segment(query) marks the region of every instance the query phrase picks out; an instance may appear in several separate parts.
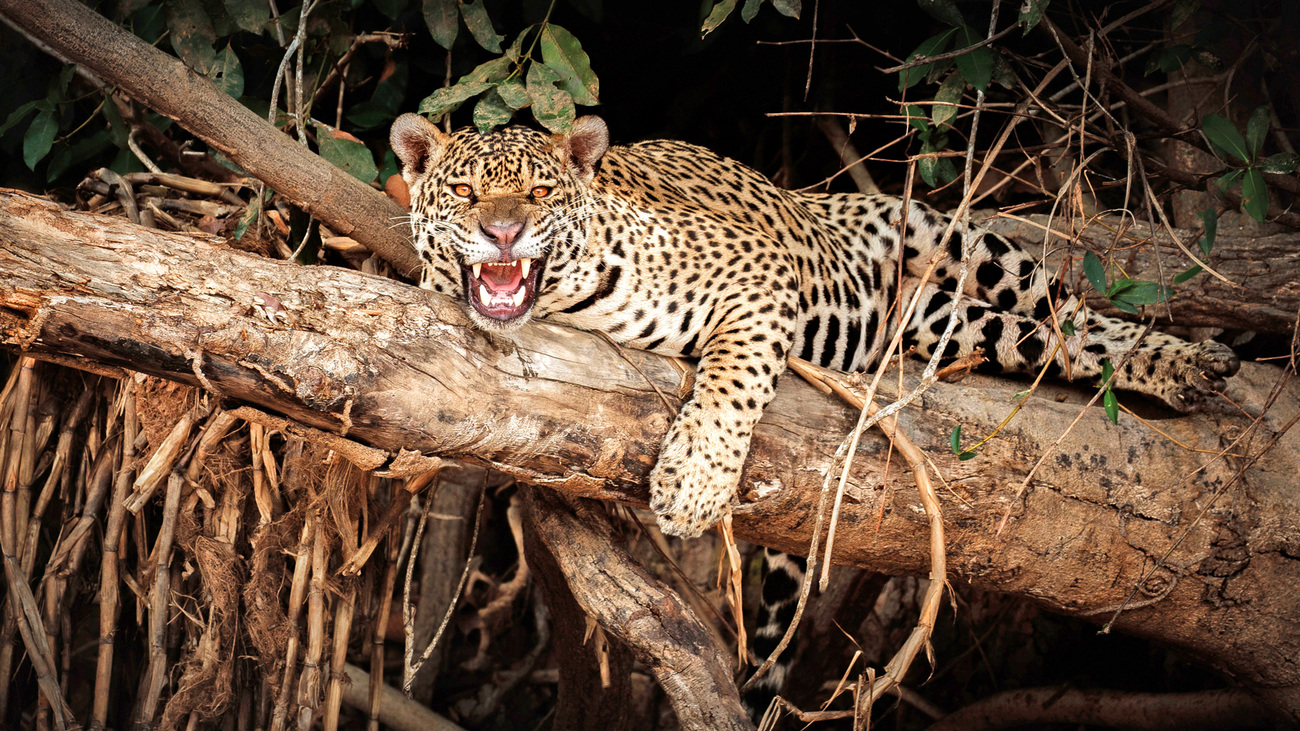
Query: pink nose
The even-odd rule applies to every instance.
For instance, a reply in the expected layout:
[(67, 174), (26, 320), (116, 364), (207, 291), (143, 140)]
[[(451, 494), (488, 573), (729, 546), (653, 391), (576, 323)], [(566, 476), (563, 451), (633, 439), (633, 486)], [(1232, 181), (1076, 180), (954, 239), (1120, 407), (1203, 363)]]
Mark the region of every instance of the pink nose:
[(496, 245), (504, 251), (513, 244), (524, 227), (524, 222), (508, 222), (510, 223), (485, 225), (482, 229), (486, 236)]

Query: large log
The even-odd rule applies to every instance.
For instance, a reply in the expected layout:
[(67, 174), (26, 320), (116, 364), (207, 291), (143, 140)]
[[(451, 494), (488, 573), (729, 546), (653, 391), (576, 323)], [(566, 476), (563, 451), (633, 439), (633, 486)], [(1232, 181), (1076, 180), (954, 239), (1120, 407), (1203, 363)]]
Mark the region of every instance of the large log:
[[(646, 505), (645, 478), (690, 373), (664, 357), (616, 348), (597, 336), (538, 323), (508, 335), (489, 336), (469, 328), (457, 304), (400, 283), (327, 267), (294, 267), (224, 249), (213, 240), (147, 230), (115, 219), (64, 211), (48, 201), (12, 192), (0, 196), (0, 342), (48, 357), (69, 356), (185, 381), (390, 451), (410, 449), (476, 461), (565, 493)], [(1104, 621), (1139, 588), (1114, 626), (1203, 657), (1286, 713), (1300, 720), (1300, 510), (1293, 496), (1300, 440), (1289, 428), (1300, 413), (1300, 397), (1289, 383), (1258, 423), (1232, 410), (1190, 418), (1159, 418), (1161, 434), (1126, 415), (1113, 426), (1096, 410), (1068, 429), (1081, 407), (1038, 395), (975, 460), (957, 461), (946, 445), (950, 428), (961, 423), (967, 435), (986, 434), (1009, 410), (1023, 383), (976, 378), (957, 385), (938, 384), (902, 415), (901, 425), (932, 458), (943, 480), (950, 571), (975, 586), (1028, 596), (1057, 611)], [(793, 377), (785, 377), (754, 438), (744, 484), (781, 487), (777, 495), (737, 509), (736, 533), (745, 539), (796, 552), (808, 544), (818, 488), (856, 414)], [(889, 572), (924, 573), (928, 567), (927, 529), (906, 464), (885, 461), (886, 442), (867, 434), (850, 478), (851, 495), (840, 518), (835, 560)], [(1258, 414), (1281, 370), (1247, 362), (1228, 393), (1247, 413)], [(1031, 465), (1048, 453), (1022, 501), (1012, 499)], [(1000, 535), (995, 528), (1008, 509), (1013, 515)], [(253, 305), (279, 312), (273, 323)]]

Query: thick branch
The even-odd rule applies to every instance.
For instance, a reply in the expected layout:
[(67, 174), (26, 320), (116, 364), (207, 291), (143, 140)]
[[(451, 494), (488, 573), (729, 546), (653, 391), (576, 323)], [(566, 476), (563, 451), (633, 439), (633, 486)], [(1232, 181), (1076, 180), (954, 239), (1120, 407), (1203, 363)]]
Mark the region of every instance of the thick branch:
[[(400, 283), (326, 267), (294, 267), (222, 249), (204, 239), (150, 231), (114, 219), (67, 212), (29, 195), (0, 194), (0, 309), (0, 341), (34, 352), (70, 355), (193, 383), (391, 451), (403, 448), (474, 460), (567, 493), (646, 505), (643, 481), (687, 383), (673, 361), (638, 351), (618, 351), (599, 337), (539, 323), (508, 335), (489, 336), (470, 329), (456, 304)], [(1300, 410), (1300, 394), (1290, 385), (1248, 439), (1232, 445), (1250, 419), (1230, 414), (1158, 420), (1158, 427), (1193, 453), (1125, 415), (1117, 427), (1091, 413), (1054, 447), (1080, 406), (1053, 401), (1045, 388), (975, 460), (957, 461), (946, 444), (953, 425), (981, 437), (1006, 415), (1022, 383), (982, 379), (955, 385), (938, 384), (899, 423), (934, 462), (943, 480), (951, 574), (978, 586), (1032, 597), (1057, 610), (1104, 621), (1141, 586), (1115, 626), (1206, 657), (1287, 712), (1300, 718), (1300, 541), (1300, 510), (1292, 497), (1300, 437), (1283, 429)], [(774, 497), (738, 508), (735, 526), (739, 537), (798, 552), (808, 542), (817, 490), (856, 414), (788, 376), (754, 436), (744, 485), (782, 488)], [(886, 462), (887, 445), (869, 434), (850, 478), (851, 496), (840, 518), (835, 558), (887, 572), (924, 573), (929, 566), (925, 522), (906, 464)], [(1256, 414), (1280, 370), (1248, 363), (1233, 381), (1228, 395)], [(1009, 504), (1031, 464), (1050, 453), (1021, 504)], [(268, 296), (282, 304), (284, 319), (273, 325), (251, 307)], [(1014, 516), (1000, 536), (994, 528), (1009, 507)], [(1228, 447), (1258, 460), (1214, 456)], [(665, 406), (652, 383), (674, 404)]]
[(83, 66), (139, 102), (172, 119), (338, 233), (352, 237), (392, 264), (398, 272), (410, 276), (420, 265), (406, 235), (406, 227), (395, 225), (407, 213), (384, 195), (307, 150), (178, 60), (123, 30), (75, 0), (0, 0), (0, 12), (68, 60)]
[[(1156, 309), (1163, 319), (1168, 311), (1171, 323), (1188, 327), (1214, 327), (1275, 333), (1291, 333), (1300, 307), (1300, 237), (1292, 233), (1261, 237), (1238, 235), (1226, 230), (1217, 235), (1209, 263), (1231, 282), (1203, 273), (1175, 287), (1177, 294), (1169, 303)], [(1048, 216), (1034, 215), (1025, 219), (993, 218), (983, 223), (989, 228), (1018, 241), (1030, 251), (1041, 251), (1046, 241), (1049, 261), (1058, 267), (1067, 244), (1076, 243), (1071, 253), (1077, 258), (1087, 249), (1102, 255), (1111, 250), (1126, 274), (1135, 279), (1171, 283), (1174, 277), (1194, 264), (1160, 231), (1153, 238), (1146, 224), (1129, 224), (1112, 217), (1093, 222), (1081, 231), (1074, 231), (1058, 218), (1053, 224), (1053, 235), (1047, 233)], [(1090, 306), (1112, 315), (1122, 314), (1084, 283)], [(1177, 231), (1188, 249), (1199, 251), (1195, 242), (1199, 232), (1181, 230)], [(1116, 239), (1116, 232), (1124, 228), (1125, 238)], [(1135, 245), (1153, 239), (1155, 245)]]

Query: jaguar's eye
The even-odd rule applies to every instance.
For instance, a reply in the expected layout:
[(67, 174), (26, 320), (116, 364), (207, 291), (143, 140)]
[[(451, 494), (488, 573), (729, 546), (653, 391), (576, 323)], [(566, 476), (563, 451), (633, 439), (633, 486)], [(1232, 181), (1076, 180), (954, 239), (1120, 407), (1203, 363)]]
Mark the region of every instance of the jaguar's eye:
[(472, 186), (465, 183), (452, 185), (451, 189), (452, 193), (458, 197), (463, 198), (469, 198), (473, 192)]
[(548, 186), (535, 186), (531, 191), (531, 196), (535, 199), (539, 199), (544, 198), (550, 195), (552, 191), (552, 188)]

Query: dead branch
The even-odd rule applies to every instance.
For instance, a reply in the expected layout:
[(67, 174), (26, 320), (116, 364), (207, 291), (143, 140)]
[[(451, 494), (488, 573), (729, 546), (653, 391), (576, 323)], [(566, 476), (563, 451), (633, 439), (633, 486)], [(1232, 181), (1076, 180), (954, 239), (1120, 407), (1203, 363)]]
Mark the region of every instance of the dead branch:
[[(680, 400), (690, 379), (670, 360), (633, 350), (620, 354), (598, 337), (540, 323), (508, 335), (489, 336), (471, 329), (455, 303), (396, 282), (326, 267), (296, 267), (225, 250), (208, 238), (161, 233), (113, 219), (66, 212), (43, 200), (11, 193), (0, 195), (0, 312), (7, 312), (0, 341), (35, 355), (72, 356), (203, 386), (224, 398), (256, 404), (321, 430), (340, 433), (396, 455), (401, 448), (466, 459), (566, 493), (646, 505), (643, 481), (673, 414), (656, 393)], [(979, 587), (1029, 596), (1055, 610), (1105, 621), (1123, 605), (1116, 627), (1204, 657), (1284, 712), (1300, 718), (1300, 598), (1300, 513), (1292, 496), (1300, 439), (1289, 427), (1300, 412), (1300, 394), (1276, 367), (1247, 363), (1227, 394), (1250, 414), (1260, 414), (1271, 389), (1280, 389), (1272, 408), (1258, 420), (1228, 410), (1195, 418), (1159, 419), (1160, 433), (1125, 415), (1118, 426), (1090, 414), (1063, 440), (1000, 536), (993, 531), (1026, 471), (1074, 419), (1080, 406), (1051, 398), (1076, 392), (1040, 386), (1028, 407), (975, 459), (959, 462), (946, 444), (953, 425), (973, 436), (988, 432), (1004, 416), (1021, 384), (991, 379), (936, 385), (899, 420), (941, 475), (951, 576)], [(736, 536), (797, 553), (807, 547), (821, 478), (857, 413), (793, 378), (786, 378), (754, 436), (744, 487), (781, 487), (777, 495), (736, 510)], [(930, 562), (924, 513), (905, 469), (886, 470), (884, 439), (865, 434), (838, 526), (837, 560), (887, 572), (924, 574)], [(282, 304), (284, 317), (268, 323), (251, 305), (267, 295)]]
[[(688, 731), (741, 730), (754, 728), (740, 704), (740, 697), (733, 682), (726, 649), (678, 596), (659, 584), (627, 553), (603, 509), (590, 501), (568, 502), (547, 491), (529, 492), (527, 538), (531, 560), (542, 565), (552, 562), (558, 566), (577, 605), (651, 670), (669, 698), (682, 728)], [(582, 701), (565, 697), (565, 688), (562, 684), (557, 721), (565, 704)], [(549, 600), (561, 582), (543, 580)], [(601, 683), (592, 684), (596, 687), (571, 690), (588, 693), (597, 693)], [(618, 727), (602, 724), (583, 728)], [(582, 613), (556, 612), (574, 617)]]
[(307, 150), (178, 60), (122, 29), (75, 0), (0, 0), (0, 12), (67, 60), (87, 68), (104, 81), (157, 112), (172, 119), (339, 234), (353, 238), (381, 256), (399, 272), (410, 275), (420, 264), (408, 240), (406, 227), (397, 225), (407, 214), (384, 195)]

